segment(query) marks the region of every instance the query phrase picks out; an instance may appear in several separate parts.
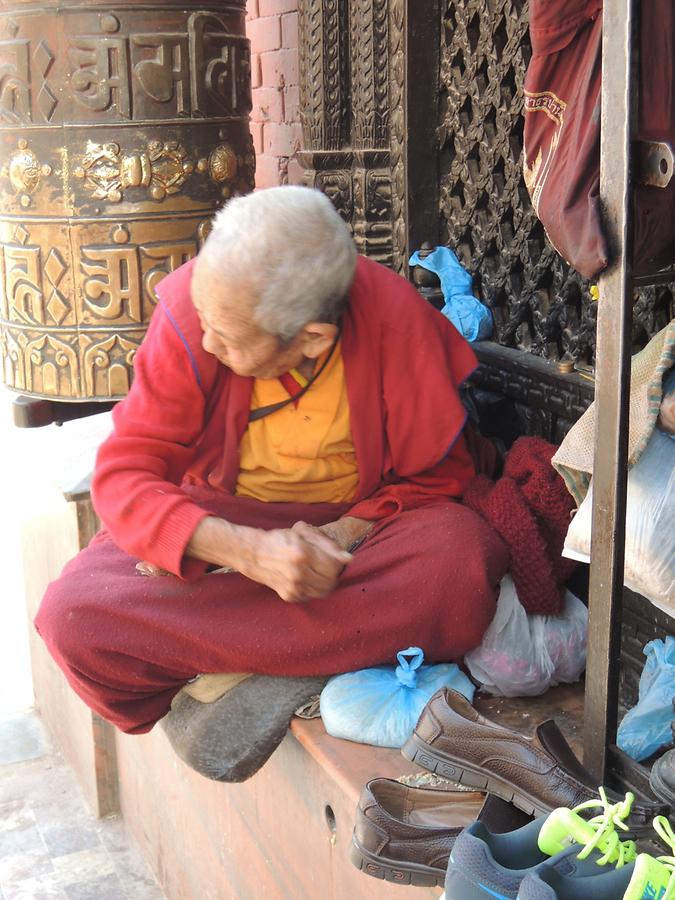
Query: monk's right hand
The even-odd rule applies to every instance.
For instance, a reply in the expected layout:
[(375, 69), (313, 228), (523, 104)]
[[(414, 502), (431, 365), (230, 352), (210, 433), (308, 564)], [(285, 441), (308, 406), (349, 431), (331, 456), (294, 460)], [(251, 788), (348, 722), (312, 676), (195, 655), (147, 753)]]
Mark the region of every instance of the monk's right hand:
[(303, 522), (298, 522), (290, 529), (277, 529), (259, 532), (254, 555), (250, 565), (240, 571), (251, 579), (267, 585), (286, 602), (293, 603), (305, 602), (328, 595), (335, 589), (339, 577), (344, 567), (352, 558), (350, 554), (343, 550), (330, 538)]

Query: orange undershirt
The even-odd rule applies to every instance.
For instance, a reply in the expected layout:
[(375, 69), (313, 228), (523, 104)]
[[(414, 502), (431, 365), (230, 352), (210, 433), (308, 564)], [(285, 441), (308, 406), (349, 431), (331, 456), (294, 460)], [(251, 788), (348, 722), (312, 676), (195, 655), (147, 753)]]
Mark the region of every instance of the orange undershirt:
[[(341, 348), (339, 341), (332, 356), (316, 381), (298, 401), (249, 424), (240, 444), (240, 469), (235, 494), (270, 502), (299, 502), (303, 503), (348, 502), (354, 499), (358, 482), (358, 469), (352, 438)], [(285, 400), (289, 395), (279, 379), (255, 379), (251, 404), (251, 410)], [(317, 370), (323, 362), (324, 357), (317, 361)], [(294, 373), (297, 380), (302, 377)]]

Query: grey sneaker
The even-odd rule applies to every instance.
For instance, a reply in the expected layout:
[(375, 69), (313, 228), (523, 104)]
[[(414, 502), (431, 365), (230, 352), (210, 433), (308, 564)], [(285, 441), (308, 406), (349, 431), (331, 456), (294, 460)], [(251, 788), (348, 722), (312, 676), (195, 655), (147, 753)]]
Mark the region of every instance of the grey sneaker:
[[(591, 878), (585, 877), (571, 879), (562, 872), (544, 864), (524, 877), (516, 900), (597, 900), (667, 900), (675, 896), (675, 856), (653, 857), (642, 852), (635, 860), (622, 867), (606, 867), (602, 873)], [(664, 843), (671, 847), (671, 852), (675, 852), (675, 834), (666, 817), (656, 817), (653, 824), (655, 831)]]
[[(580, 879), (586, 884), (614, 867), (630, 863), (635, 857), (635, 845), (632, 841), (620, 842), (614, 826), (630, 814), (630, 802), (609, 805), (602, 791), (602, 800), (597, 804), (604, 813), (587, 822), (577, 813), (594, 805), (592, 801), (573, 810), (562, 808), (515, 831), (504, 834), (492, 834), (481, 821), (466, 827), (457, 839), (451, 852), (445, 883), (446, 900), (486, 900), (491, 897), (500, 900), (515, 900), (525, 877), (542, 865), (569, 881)], [(586, 893), (584, 900), (596, 895)]]

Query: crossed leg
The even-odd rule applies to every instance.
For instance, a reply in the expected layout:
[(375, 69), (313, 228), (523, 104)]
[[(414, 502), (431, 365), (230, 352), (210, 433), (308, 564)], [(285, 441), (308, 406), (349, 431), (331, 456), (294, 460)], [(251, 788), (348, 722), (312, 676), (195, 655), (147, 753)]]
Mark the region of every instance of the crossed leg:
[[(412, 644), (423, 648), (428, 662), (458, 659), (479, 643), (494, 614), (498, 585), (508, 566), (508, 553), (500, 538), (477, 514), (455, 502), (403, 512), (377, 525), (342, 574), (338, 587), (330, 596), (303, 604), (286, 604), (271, 590), (236, 573), (205, 575), (190, 584), (172, 576), (146, 577), (135, 570), (136, 561), (115, 546), (107, 535), (100, 535), (65, 568), (60, 578), (49, 586), (36, 619), (36, 627), (72, 687), (89, 706), (126, 733), (145, 733), (168, 712), (174, 695), (196, 674), (210, 672), (249, 672), (267, 675), (306, 676), (328, 675), (395, 661), (395, 652)], [(215, 504), (225, 518), (263, 527), (288, 527), (300, 518), (317, 525), (335, 518), (335, 508), (291, 505), (273, 504), (222, 496)]]

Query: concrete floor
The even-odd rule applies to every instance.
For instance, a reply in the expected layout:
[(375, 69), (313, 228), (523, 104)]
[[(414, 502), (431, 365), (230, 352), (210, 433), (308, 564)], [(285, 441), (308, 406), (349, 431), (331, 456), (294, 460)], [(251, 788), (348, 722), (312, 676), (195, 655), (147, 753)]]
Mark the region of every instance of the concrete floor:
[(86, 807), (73, 773), (51, 746), (38, 716), (33, 713), (0, 716), (0, 900), (163, 900), (164, 896), (135, 846), (131, 842), (122, 821), (116, 817), (97, 821)]

